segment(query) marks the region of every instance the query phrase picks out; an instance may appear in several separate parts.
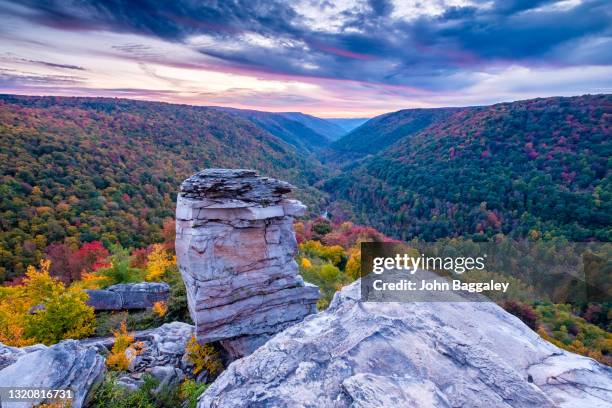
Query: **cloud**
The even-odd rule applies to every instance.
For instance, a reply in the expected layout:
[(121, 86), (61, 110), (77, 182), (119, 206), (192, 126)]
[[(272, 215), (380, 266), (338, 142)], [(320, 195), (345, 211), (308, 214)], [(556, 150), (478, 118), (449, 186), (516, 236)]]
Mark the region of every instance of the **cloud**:
[(0, 56), (0, 62), (12, 62), (25, 64), (30, 65), (36, 65), (54, 68), (72, 70), (85, 71), (85, 68), (77, 65), (70, 64), (58, 63), (47, 61), (30, 59), (22, 58), (11, 53), (7, 53), (4, 55)]
[(0, 85), (4, 90), (67, 94), (72, 86), (74, 94), (106, 95), (202, 104), (216, 104), (275, 110), (304, 110), (314, 113), (361, 116), (413, 106), (434, 106), (478, 104), (538, 96), (610, 91), (612, 62), (612, 9), (606, 0), (292, 0), (232, 0), (201, 2), (194, 0), (155, 1), (151, 0), (60, 0), (11, 2), (0, 0), (0, 36), (4, 53), (0, 60)]
[(67, 69), (72, 70), (85, 70), (85, 68), (79, 66), (67, 64), (54, 63), (45, 61), (33, 60), (28, 60), (26, 61), (34, 64), (38, 64), (53, 68)]
[[(467, 70), (486, 71), (493, 64), (544, 64), (568, 66), (587, 64), (612, 64), (612, 51), (603, 38), (610, 37), (612, 16), (608, 2), (604, 0), (525, 1), (499, 0), (495, 1), (435, 0), (424, 2), (396, 1), (341, 1), (337, 2), (306, 0), (287, 2), (275, 0), (240, 0), (202, 3), (189, 0), (162, 2), (143, 0), (135, 2), (123, 0), (101, 1), (55, 1), (42, 4), (37, 1), (24, 1), (21, 7), (8, 10), (34, 23), (72, 31), (103, 30), (133, 33), (191, 45), (201, 53), (235, 66), (282, 74), (369, 81), (377, 83), (435, 88), (448, 87), (437, 85), (450, 75)], [(579, 61), (563, 50), (573, 44), (584, 45)]]

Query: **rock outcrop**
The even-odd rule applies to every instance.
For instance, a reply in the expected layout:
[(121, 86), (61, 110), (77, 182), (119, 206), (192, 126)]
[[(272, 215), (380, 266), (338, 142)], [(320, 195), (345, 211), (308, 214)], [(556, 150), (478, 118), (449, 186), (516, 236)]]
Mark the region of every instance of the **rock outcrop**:
[(194, 326), (180, 322), (172, 322), (146, 332), (137, 333), (134, 335), (135, 341), (141, 342), (143, 351), (132, 359), (126, 373), (118, 379), (118, 384), (131, 391), (139, 388), (143, 383), (142, 376), (147, 373), (160, 380), (159, 389), (165, 385), (177, 384), (187, 376), (192, 376), (192, 367), (184, 358), (187, 343), (194, 333)]
[[(6, 346), (0, 343), (0, 386), (62, 388), (71, 388), (75, 393), (75, 398), (72, 402), (72, 407), (80, 407), (84, 405), (94, 386), (103, 378), (105, 370), (105, 360), (103, 356), (108, 354), (115, 341), (115, 337), (105, 337), (80, 340), (66, 340), (50, 347), (40, 344), (21, 348)], [(144, 384), (143, 375), (148, 374), (160, 380), (159, 389), (167, 385), (176, 385), (186, 377), (194, 378), (193, 367), (185, 357), (187, 343), (194, 334), (195, 330), (194, 326), (180, 322), (171, 322), (156, 328), (133, 333), (134, 340), (141, 343), (143, 352), (133, 357), (127, 371), (117, 378), (117, 384), (130, 391), (134, 391)], [(16, 404), (3, 402), (0, 407), (31, 407), (43, 401)], [(199, 380), (205, 380), (208, 373), (204, 372), (199, 375)]]
[[(188, 342), (195, 332), (194, 326), (183, 322), (171, 322), (156, 328), (131, 333), (135, 342), (141, 343), (143, 352), (133, 357), (126, 372), (121, 375), (117, 381), (119, 385), (129, 390), (135, 390), (143, 384), (143, 375), (148, 373), (161, 381), (160, 388), (165, 384), (177, 383), (186, 377), (193, 377), (192, 366), (185, 358), (186, 347)], [(105, 355), (110, 351), (115, 341), (115, 337), (105, 337), (103, 338), (93, 338), (81, 340), (80, 344), (85, 347), (96, 349), (100, 354)], [(204, 377), (208, 374), (204, 372), (200, 375)], [(0, 362), (2, 354), (2, 349), (0, 349)]]
[[(77, 340), (66, 340), (52, 346), (37, 345), (19, 349), (0, 345), (0, 351), (4, 356), (9, 364), (0, 370), (0, 386), (5, 387), (20, 387), (62, 389), (71, 389), (74, 393), (74, 397), (71, 401), (71, 407), (78, 408), (84, 406), (93, 386), (103, 379), (105, 368), (104, 358), (98, 354), (94, 348), (82, 347)], [(41, 399), (36, 401), (22, 402), (2, 402), (2, 408), (31, 407), (44, 401)]]
[(285, 182), (260, 176), (252, 170), (209, 169), (198, 173), (183, 182), (177, 202), (176, 219), (176, 251), (181, 274), (186, 285), (190, 312), (195, 323), (198, 340), (205, 342), (220, 341), (232, 357), (240, 357), (248, 354), (265, 342), (271, 335), (301, 320), (307, 315), (316, 311), (316, 302), (319, 296), (318, 287), (303, 283), (294, 258), (297, 248), (293, 226), (293, 217), (304, 214), (305, 207), (298, 201), (285, 198), (285, 194), (291, 191), (292, 186)]
[(140, 282), (142, 283), (123, 284), (119, 284), (111, 286), (103, 290), (86, 290), (89, 296), (87, 304), (91, 306), (97, 311), (120, 310), (144, 309), (152, 307), (155, 302), (168, 300), (169, 291), (169, 285), (162, 282)]
[(359, 281), (339, 291), (327, 311), (309, 317), (278, 334), (249, 356), (232, 363), (201, 397), (198, 408), (263, 406), (270, 407), (444, 407), (538, 407), (594, 408), (612, 406), (612, 370), (589, 358), (564, 351), (542, 339), (519, 320), (492, 302), (444, 302), (378, 303), (361, 301)]

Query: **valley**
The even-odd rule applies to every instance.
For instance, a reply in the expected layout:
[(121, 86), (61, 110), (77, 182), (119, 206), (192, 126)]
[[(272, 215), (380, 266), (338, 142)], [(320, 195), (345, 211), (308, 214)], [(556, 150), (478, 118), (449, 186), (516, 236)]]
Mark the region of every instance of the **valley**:
[(128, 248), (148, 245), (162, 240), (164, 222), (173, 218), (178, 181), (205, 167), (252, 168), (295, 183), (298, 197), (309, 206), (311, 217), (327, 211), (334, 222), (353, 221), (372, 226), (397, 239), (434, 239), (459, 235), (485, 241), (499, 234), (523, 237), (560, 237), (577, 241), (593, 240), (611, 241), (612, 189), (610, 173), (612, 96), (605, 95), (527, 100), (484, 107), (404, 110), (376, 117), (338, 138), (340, 126), (307, 115), (214, 108), (102, 98), (25, 97), (6, 95), (0, 97), (0, 158), (3, 162), (1, 184), (0, 280), (9, 280), (23, 274), (27, 265), (39, 263), (49, 245), (63, 241), (76, 245), (100, 239), (107, 247), (117, 242)]

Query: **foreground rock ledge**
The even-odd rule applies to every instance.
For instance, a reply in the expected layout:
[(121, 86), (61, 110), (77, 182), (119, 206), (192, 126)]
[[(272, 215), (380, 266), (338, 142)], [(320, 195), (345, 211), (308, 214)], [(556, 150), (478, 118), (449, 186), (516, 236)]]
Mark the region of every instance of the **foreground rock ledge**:
[[(78, 408), (87, 405), (87, 399), (90, 395), (89, 391), (103, 379), (106, 370), (103, 357), (98, 354), (94, 348), (82, 347), (77, 340), (66, 340), (49, 347), (40, 344), (23, 348), (8, 347), (0, 344), (0, 387), (22, 387), (60, 389), (71, 389), (74, 393), (74, 398), (71, 402), (71, 407)], [(5, 408), (12, 407), (31, 407), (44, 401), (40, 399), (36, 401), (22, 402), (3, 402), (1, 406)]]
[(493, 303), (475, 302), (365, 303), (360, 301), (359, 281), (338, 292), (327, 311), (312, 316), (278, 334), (251, 355), (232, 363), (201, 397), (199, 408), (267, 406), (272, 407), (481, 407), (485, 408), (530, 407), (596, 408), (612, 406), (612, 370), (589, 358), (564, 351), (542, 339), (519, 320)]
[(305, 208), (299, 201), (289, 199), (284, 196), (294, 188), (286, 182), (260, 176), (253, 170), (207, 169), (183, 181), (177, 201), (176, 220), (176, 250), (179, 267), (186, 286), (190, 313), (195, 323), (198, 340), (205, 342), (219, 341), (234, 359), (247, 355), (266, 341), (270, 336), (303, 319), (306, 315), (316, 312), (316, 302), (319, 296), (318, 287), (303, 283), (294, 258), (297, 248), (293, 226), (293, 217), (303, 215)]

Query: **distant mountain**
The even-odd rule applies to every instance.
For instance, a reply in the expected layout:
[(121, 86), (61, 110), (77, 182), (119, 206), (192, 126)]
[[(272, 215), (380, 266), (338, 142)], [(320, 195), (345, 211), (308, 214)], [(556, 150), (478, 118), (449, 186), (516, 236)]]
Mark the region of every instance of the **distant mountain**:
[[(589, 240), (612, 241), (612, 182), (610, 160), (612, 156), (612, 95), (594, 95), (568, 98), (543, 98), (476, 108), (460, 109), (436, 111), (446, 118), (392, 144), (387, 149), (344, 168), (341, 175), (328, 181), (324, 187), (335, 199), (350, 202), (357, 219), (397, 238), (419, 237), (425, 239), (462, 235), (485, 239), (499, 233), (536, 237), (561, 236), (578, 241)], [(395, 135), (406, 134), (404, 122), (390, 120), (396, 113), (370, 121), (352, 133), (367, 134), (364, 130), (386, 122), (384, 134)]]
[(174, 216), (175, 195), (181, 181), (196, 171), (209, 167), (250, 168), (257, 169), (263, 174), (290, 181), (300, 187), (301, 198), (315, 210), (322, 193), (310, 187), (323, 177), (322, 167), (316, 160), (249, 121), (216, 109), (163, 103), (104, 98), (29, 97), (0, 94), (0, 278), (22, 273), (27, 265), (37, 263), (47, 245), (65, 240), (76, 245), (80, 242), (102, 240), (106, 245), (117, 242), (130, 247), (140, 247), (161, 239), (162, 219)]
[(334, 141), (345, 135), (347, 133), (360, 126), (369, 120), (369, 118), (326, 118), (325, 121), (333, 123), (342, 128), (342, 130), (345, 132), (335, 139), (329, 138)]
[(270, 112), (229, 108), (225, 107), (214, 107), (212, 108), (235, 114), (252, 122), (288, 143), (293, 145), (301, 149), (312, 151), (329, 145), (330, 141), (336, 139), (345, 133), (343, 129), (335, 124), (327, 121), (323, 119), (297, 112)]
[(328, 140), (333, 141), (338, 139), (347, 133), (343, 127), (331, 120), (316, 117), (298, 112), (287, 112), (279, 114), (287, 118), (301, 123), (318, 133), (325, 136)]
[(432, 124), (444, 120), (454, 113), (464, 108), (435, 108), (431, 109), (407, 109), (374, 117), (333, 143), (332, 148), (344, 152), (367, 154), (373, 154), (391, 145), (400, 139), (414, 134), (422, 130)]

